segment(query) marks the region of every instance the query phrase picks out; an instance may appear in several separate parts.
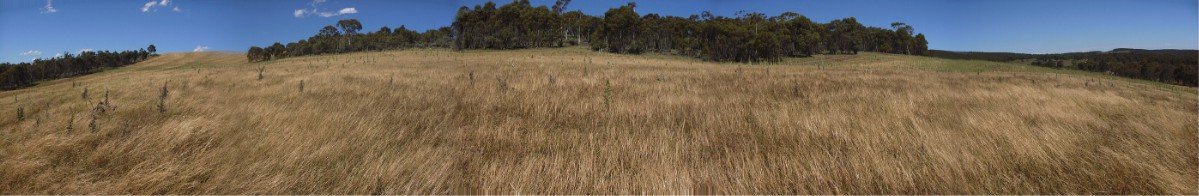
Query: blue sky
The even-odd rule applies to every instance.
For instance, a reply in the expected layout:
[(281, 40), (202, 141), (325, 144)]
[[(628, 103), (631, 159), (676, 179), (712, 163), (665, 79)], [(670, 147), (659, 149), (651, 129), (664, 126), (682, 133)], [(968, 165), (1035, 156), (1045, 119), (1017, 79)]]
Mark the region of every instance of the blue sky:
[[(484, 0), (159, 0), (1, 0), (0, 5), (0, 62), (24, 62), (36, 58), (48, 58), (63, 52), (76, 53), (83, 50), (122, 50), (140, 48), (153, 43), (163, 52), (188, 52), (197, 50), (242, 52), (250, 46), (299, 40), (315, 34), (319, 28), (345, 18), (356, 18), (364, 23), (364, 30), (376, 30), (382, 26), (396, 27), (405, 24), (409, 29), (422, 30), (449, 25), (458, 7), (482, 4)], [(967, 51), (996, 51), (1042, 53), (1106, 50), (1122, 47), (1156, 49), (1199, 49), (1199, 0), (860, 0), (838, 1), (774, 0), (744, 1), (720, 0), (658, 0), (654, 1), (637, 1), (639, 14), (654, 13), (683, 16), (709, 11), (719, 15), (730, 15), (742, 10), (776, 15), (786, 11), (801, 13), (820, 22), (853, 16), (866, 25), (885, 27), (896, 21), (905, 22), (927, 36), (932, 49)], [(622, 5), (628, 1), (592, 0), (576, 0), (567, 8), (598, 16), (608, 9)], [(534, 5), (552, 5), (554, 0), (532, 0)], [(510, 1), (500, 0), (501, 5)]]

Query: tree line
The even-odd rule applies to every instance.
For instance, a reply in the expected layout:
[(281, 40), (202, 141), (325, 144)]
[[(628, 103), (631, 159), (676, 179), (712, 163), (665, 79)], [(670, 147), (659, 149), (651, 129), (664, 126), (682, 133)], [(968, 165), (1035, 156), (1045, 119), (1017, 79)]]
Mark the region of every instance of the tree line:
[(1075, 66), (1081, 70), (1110, 73), (1119, 76), (1143, 79), (1185, 86), (1199, 86), (1199, 59), (1195, 58), (1199, 55), (1199, 50), (1151, 50), (1117, 49), (1110, 52), (1102, 53), (1090, 53), (1073, 57), (1064, 54), (1062, 58), (1073, 58), (1083, 60)]
[(113, 68), (133, 64), (147, 59), (156, 54), (156, 48), (153, 44), (144, 49), (130, 50), (117, 52), (107, 51), (84, 51), (74, 55), (66, 51), (60, 56), (47, 59), (36, 59), (32, 62), (12, 63), (0, 63), (0, 90), (11, 90), (34, 85), (37, 81), (49, 80), (84, 75), (97, 72), (107, 68)]
[(928, 51), (928, 56), (949, 59), (974, 60), (982, 60), (1002, 62), (1006, 62), (1027, 59), (1032, 59), (1037, 58), (1037, 54), (1031, 54), (1007, 52), (961, 52), (955, 51), (933, 50)]
[[(478, 5), (473, 9), (464, 6), (459, 9), (454, 21), (451, 25), (452, 29), (455, 33), (454, 42), (454, 48), (459, 50), (470, 49), (511, 49), (541, 47), (558, 47), (563, 45), (568, 36), (564, 16), (560, 11), (570, 1), (558, 1), (552, 10), (544, 6), (533, 7), (527, 0), (520, 0), (498, 7), (492, 2), (488, 2), (482, 5)], [(579, 29), (573, 29), (576, 33)]]
[(375, 50), (398, 49), (417, 47), (445, 47), (457, 50), (486, 49), (514, 49), (588, 44), (593, 50), (620, 53), (638, 54), (647, 52), (689, 56), (710, 61), (727, 62), (741, 62), (778, 61), (785, 57), (803, 57), (818, 54), (854, 54), (865, 51), (918, 55), (925, 55), (928, 51), (924, 34), (915, 33), (913, 26), (897, 22), (886, 28), (864, 26), (853, 17), (819, 23), (797, 13), (788, 12), (777, 16), (769, 16), (759, 13), (738, 13), (735, 17), (716, 16), (708, 12), (687, 17), (663, 16), (656, 14), (639, 15), (635, 10), (636, 4), (632, 3), (608, 10), (603, 16), (590, 16), (578, 11), (565, 11), (570, 0), (557, 0), (553, 6), (532, 6), (528, 0), (516, 0), (503, 6), (490, 2), (470, 7), (460, 7), (451, 26), (418, 33), (401, 27), (394, 30), (383, 27), (378, 31), (361, 34), (361, 23), (354, 19), (343, 20), (323, 28), (316, 35), (304, 40), (286, 44), (277, 43), (264, 47), (251, 47), (246, 55), (251, 61), (263, 61), (296, 56)]
[(1065, 60), (1059, 59), (1055, 59), (1042, 57), (1040, 58), (1036, 58), (1031, 64), (1035, 66), (1039, 66), (1046, 67), (1061, 69), (1065, 67)]
[(1199, 86), (1199, 58), (1199, 50), (1149, 50), (1120, 48), (1105, 52), (1096, 51), (1053, 54), (1031, 54), (1000, 52), (967, 52), (933, 51), (930, 56), (943, 58), (958, 59), (987, 60), (991, 61), (1008, 62), (1023, 60), (1031, 60), (1030, 65), (1063, 69), (1076, 69), (1080, 70), (1105, 73), (1118, 76), (1149, 80), (1178, 85), (1191, 86)]
[(559, 0), (551, 9), (544, 6), (532, 7), (527, 0), (517, 0), (499, 7), (490, 2), (470, 8), (461, 6), (453, 24), (455, 49), (508, 49), (538, 47), (552, 47), (588, 43), (592, 49), (618, 53), (637, 54), (647, 52), (690, 56), (710, 61), (735, 62), (777, 61), (784, 57), (802, 57), (820, 53), (829, 54), (855, 54), (861, 51), (922, 55), (927, 53), (927, 42), (923, 34), (915, 33), (912, 26), (902, 23), (893, 23), (891, 29), (864, 26), (851, 17), (819, 24), (800, 14), (789, 12), (776, 16), (769, 16), (759, 13), (739, 13), (734, 17), (716, 16), (708, 12), (688, 17), (666, 16), (655, 14), (640, 15), (635, 10), (636, 4), (632, 3), (608, 10), (602, 17), (589, 16), (576, 11), (562, 13), (569, 0)]
[(446, 27), (419, 32), (407, 29), (404, 25), (394, 29), (385, 26), (375, 31), (362, 33), (362, 25), (357, 19), (346, 19), (338, 21), (335, 25), (328, 25), (319, 30), (317, 34), (306, 39), (285, 44), (277, 43), (264, 47), (252, 46), (246, 53), (248, 59), (252, 62), (266, 61), (296, 56), (302, 56), (363, 51), (373, 51), (414, 48), (447, 48), (451, 46), (451, 30)]

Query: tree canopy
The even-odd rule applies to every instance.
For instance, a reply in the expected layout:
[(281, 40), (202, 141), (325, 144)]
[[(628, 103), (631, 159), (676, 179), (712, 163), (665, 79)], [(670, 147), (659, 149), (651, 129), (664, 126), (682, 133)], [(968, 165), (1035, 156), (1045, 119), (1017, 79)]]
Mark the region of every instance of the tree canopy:
[(559, 1), (553, 10), (544, 6), (532, 7), (528, 0), (518, 0), (497, 8), (494, 3), (488, 2), (483, 5), (477, 5), (472, 9), (464, 6), (459, 9), (455, 20), (451, 25), (454, 32), (454, 48), (459, 50), (468, 49), (511, 49), (541, 47), (554, 47), (563, 45), (564, 36), (561, 9), (564, 9), (565, 3)]
[(1031, 61), (1030, 65), (1064, 69), (1070, 68), (1087, 71), (1097, 72), (1126, 77), (1157, 81), (1165, 83), (1188, 86), (1199, 86), (1199, 59), (1194, 58), (1199, 55), (1199, 50), (1152, 50), (1130, 49), (1122, 48), (1104, 52), (1081, 52), (1054, 54), (1030, 54), (1003, 52), (971, 52), (931, 51), (931, 56), (943, 58), (984, 60), (1004, 62), (1021, 61)]
[(707, 12), (685, 18), (652, 14), (642, 16), (636, 13), (634, 2), (608, 10), (590, 40), (597, 40), (591, 43), (592, 49), (620, 53), (633, 53), (650, 52), (685, 55), (718, 62), (738, 62), (777, 61), (784, 57), (803, 57), (819, 53), (832, 54), (855, 54), (860, 51), (867, 51), (919, 55), (927, 54), (927, 42), (922, 34), (913, 35), (914, 28), (903, 23), (894, 23), (891, 29), (863, 26), (853, 17), (835, 20), (823, 24), (814, 22), (800, 14), (789, 12), (774, 16), (768, 16), (762, 13), (742, 12), (733, 17), (717, 16)]
[(316, 35), (305, 40), (284, 44), (277, 43), (264, 48), (253, 47), (246, 53), (251, 61), (263, 61), (296, 56), (371, 50), (400, 49), (415, 47), (450, 47), (456, 50), (485, 49), (514, 49), (588, 44), (592, 49), (610, 52), (635, 54), (648, 52), (689, 56), (709, 61), (738, 62), (778, 61), (785, 57), (803, 57), (818, 54), (855, 54), (861, 51), (867, 51), (917, 55), (927, 55), (927, 40), (911, 26), (901, 22), (892, 23), (890, 28), (868, 27), (861, 24), (853, 17), (818, 23), (800, 14), (789, 12), (774, 16), (744, 11), (731, 17), (713, 15), (709, 12), (683, 17), (653, 14), (641, 15), (636, 12), (636, 2), (610, 9), (600, 17), (586, 15), (579, 11), (567, 11), (570, 0), (557, 0), (552, 7), (531, 5), (528, 0), (516, 0), (504, 5), (488, 2), (470, 7), (459, 7), (452, 25), (420, 33), (408, 30), (404, 26), (394, 29), (383, 27), (377, 31), (361, 34), (362, 25), (357, 19), (346, 19), (320, 29)]
[(420, 33), (410, 30), (403, 26), (393, 29), (384, 26), (377, 31), (361, 33), (362, 25), (357, 19), (348, 19), (339, 21), (335, 25), (328, 25), (318, 30), (316, 34), (306, 39), (284, 44), (276, 42), (265, 47), (253, 46), (245, 53), (250, 62), (266, 61), (290, 57), (363, 51), (374, 51), (394, 49), (402, 49), (418, 47), (449, 47), (452, 41), (451, 37), (451, 30), (447, 27), (430, 30)]
[(34, 85), (38, 81), (71, 77), (93, 73), (108, 68), (113, 68), (133, 64), (149, 58), (155, 49), (153, 45), (149, 45), (149, 50), (143, 49), (116, 52), (108, 51), (86, 51), (75, 54), (65, 52), (60, 56), (47, 59), (36, 59), (32, 62), (18, 63), (0, 63), (0, 90), (10, 90)]

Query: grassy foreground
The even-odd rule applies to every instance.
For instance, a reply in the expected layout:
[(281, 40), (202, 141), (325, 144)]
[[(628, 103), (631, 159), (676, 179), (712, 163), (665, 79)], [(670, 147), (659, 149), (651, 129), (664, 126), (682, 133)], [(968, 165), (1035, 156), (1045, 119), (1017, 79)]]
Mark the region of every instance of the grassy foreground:
[[(292, 58), (264, 63), (246, 63), (243, 54), (209, 53), (167, 54), (136, 65), (77, 78), (50, 81), (30, 88), (0, 93), (0, 194), (78, 193), (139, 194), (243, 193), (282, 194), (325, 193), (347, 194), (654, 193), (820, 194), (917, 193), (964, 194), (1088, 193), (1093, 194), (1199, 194), (1199, 106), (1195, 89), (1075, 72), (1064, 72), (1012, 64), (869, 53), (793, 59), (774, 65), (716, 64), (669, 56), (631, 56), (592, 52), (579, 48), (502, 51), (410, 50)], [(163, 85), (168, 89), (163, 112), (158, 111)]]

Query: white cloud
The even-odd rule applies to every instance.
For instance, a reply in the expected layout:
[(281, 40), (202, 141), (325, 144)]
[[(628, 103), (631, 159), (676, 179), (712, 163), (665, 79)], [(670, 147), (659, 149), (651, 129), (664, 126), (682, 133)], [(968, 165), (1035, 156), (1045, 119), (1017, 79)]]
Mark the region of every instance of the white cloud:
[(25, 56), (39, 56), (43, 53), (37, 50), (31, 50), (29, 51), (28, 51), (20, 53), (20, 55)]
[(54, 13), (58, 12), (58, 10), (52, 6), (52, 0), (47, 0), (47, 1), (46, 5), (42, 8), (42, 13)]
[(347, 7), (349, 8), (344, 8), (337, 13), (339, 14), (354, 14), (359, 12), (353, 7)]
[[(167, 7), (171, 4), (170, 0), (150, 0), (149, 2), (145, 3), (141, 9), (142, 12), (146, 12), (155, 11), (159, 10), (155, 7)], [(180, 12), (182, 11), (178, 6), (174, 6), (171, 10), (176, 12)]]
[(331, 11), (323, 11), (319, 8), (321, 4), (328, 0), (314, 0), (309, 4), (311, 8), (307, 9), (298, 9), (293, 12), (293, 16), (297, 18), (302, 18), (306, 16), (315, 15), (328, 18), (329, 17), (350, 14), (354, 14), (359, 13), (357, 9), (353, 7), (346, 7), (339, 10), (335, 12)]
[(83, 48), (85, 49), (81, 49), (78, 53), (89, 52), (93, 52), (94, 50), (90, 48)]
[(320, 12), (316, 14), (320, 16), (326, 18), (335, 16), (349, 14), (354, 14), (359, 12), (355, 9), (357, 8), (349, 7), (348, 8), (344, 8), (340, 10), (337, 12)]
[(303, 17), (307, 11), (304, 9), (298, 9), (294, 11), (294, 17), (299, 18)]
[(62, 53), (57, 53), (53, 56), (56, 58), (64, 56), (64, 54)]
[(201, 52), (206, 51), (210, 48), (207, 46), (198, 45), (194, 50), (193, 48), (193, 52)]
[(142, 12), (148, 12), (152, 6), (153, 7), (156, 3), (156, 2), (152, 0), (152, 1), (146, 3), (141, 9)]

